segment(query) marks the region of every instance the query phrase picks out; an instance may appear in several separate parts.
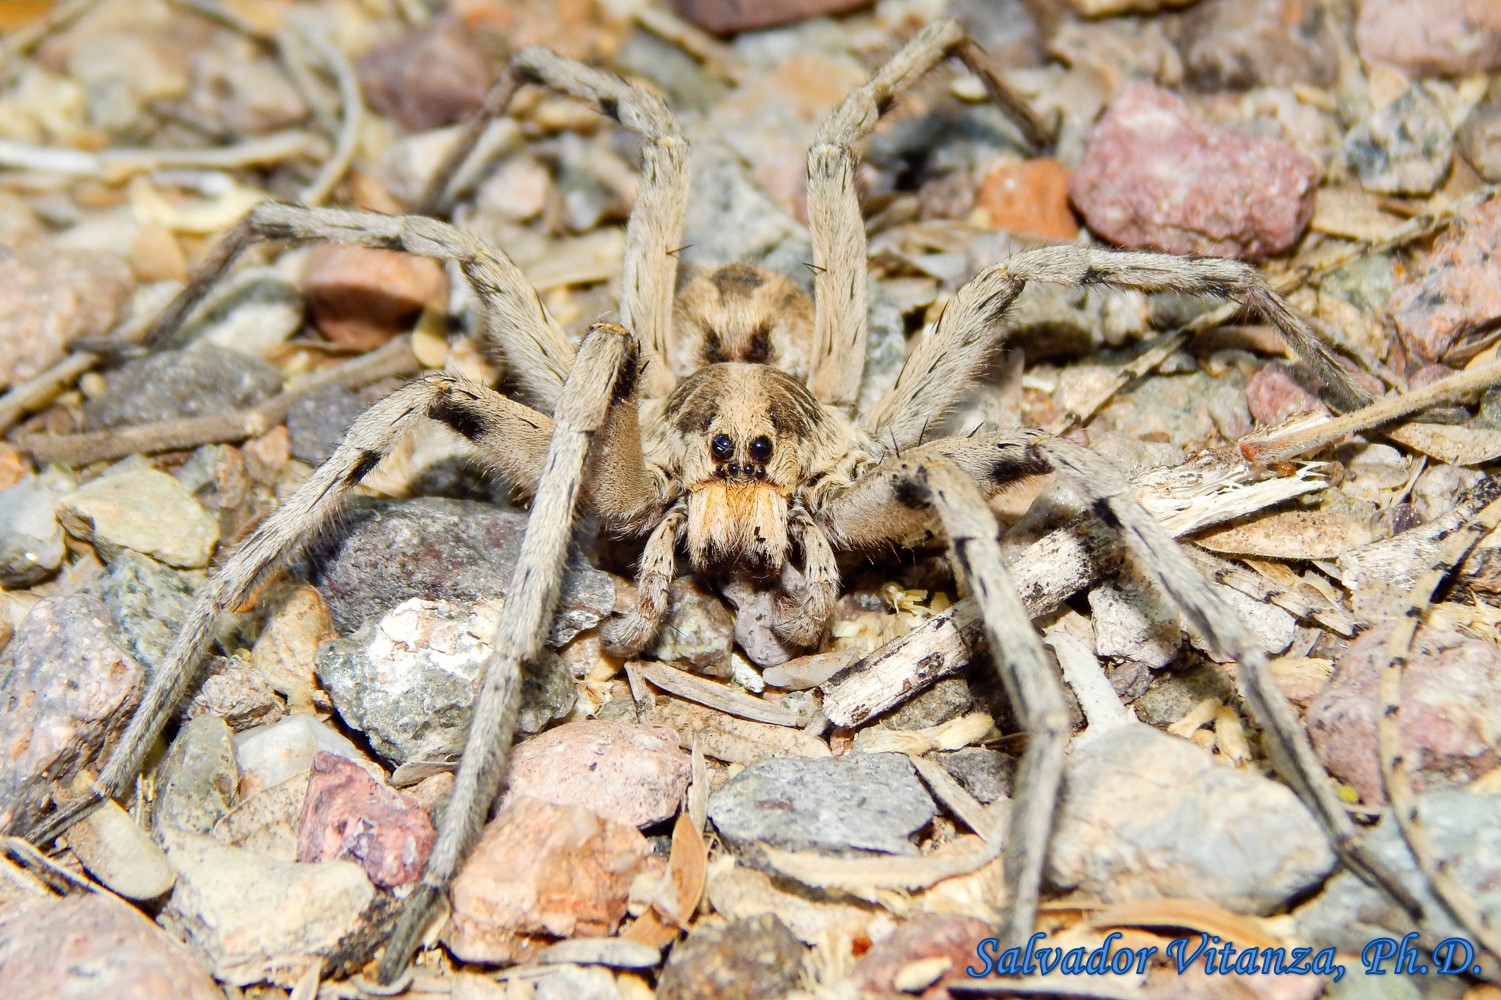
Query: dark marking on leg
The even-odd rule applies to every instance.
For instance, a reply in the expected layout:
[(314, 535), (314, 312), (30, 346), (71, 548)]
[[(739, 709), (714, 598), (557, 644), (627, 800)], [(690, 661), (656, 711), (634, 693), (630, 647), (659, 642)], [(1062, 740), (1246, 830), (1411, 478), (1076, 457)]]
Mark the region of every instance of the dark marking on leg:
[(359, 458), (344, 478), (345, 485), (350, 486), (357, 484), (379, 464), (383, 457), (380, 452), (369, 449), (361, 450)]

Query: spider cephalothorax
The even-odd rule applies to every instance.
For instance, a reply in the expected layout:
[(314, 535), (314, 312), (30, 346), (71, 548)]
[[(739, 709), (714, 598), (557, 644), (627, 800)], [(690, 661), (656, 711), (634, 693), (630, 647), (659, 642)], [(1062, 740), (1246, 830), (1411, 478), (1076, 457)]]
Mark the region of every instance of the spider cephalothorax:
[[(777, 594), (774, 629), (793, 644), (818, 641), (840, 589), (834, 549), (882, 550), (918, 537), (947, 538), (1017, 712), (1032, 734), (1006, 839), (1009, 899), (1003, 939), (1025, 942), (1032, 928), (1067, 734), (1067, 715), (1056, 678), (1011, 582), (987, 499), (1021, 477), (1055, 471), (1085, 499), (1214, 646), (1239, 660), (1247, 700), (1278, 747), (1287, 775), (1346, 850), (1354, 835), (1255, 646), (1170, 536), (1135, 500), (1119, 471), (1080, 445), (1023, 428), (925, 440), (978, 377), (1005, 335), (1002, 320), (1027, 281), (1229, 296), (1262, 313), (1344, 402), (1361, 396), (1299, 317), (1241, 262), (1061, 246), (1022, 251), (954, 289), (940, 318), (913, 349), (892, 389), (865, 414), (853, 415), (864, 364), (868, 317), (865, 231), (855, 191), (856, 151), (898, 93), (949, 54), (963, 60), (1033, 137), (1043, 132), (956, 23), (941, 20), (921, 32), (826, 118), (808, 155), (808, 211), (815, 293), (812, 304), (788, 278), (740, 263), (709, 270), (674, 291), (688, 185), (688, 146), (665, 103), (639, 86), (540, 49), (522, 49), (484, 107), (498, 115), (519, 82), (540, 84), (580, 98), (642, 135), (643, 182), (628, 224), (619, 323), (597, 323), (576, 347), (507, 255), (438, 220), (263, 203), (251, 212), (146, 336), (153, 344), (177, 325), (245, 248), (262, 239), (342, 240), (450, 260), (473, 286), (485, 326), (531, 406), (450, 374), (430, 374), (400, 387), (357, 419), (336, 452), (232, 555), (198, 598), (91, 796), (35, 823), (33, 834), (54, 834), (100, 799), (125, 792), (186, 688), (220, 613), (243, 602), (267, 572), (335, 519), (343, 498), (422, 420), (437, 420), (466, 439), (483, 462), (531, 501), (531, 514), (451, 798), (426, 871), (387, 947), (380, 974), (387, 983), (399, 974), (494, 801), (517, 720), (520, 670), (539, 655), (559, 593), (573, 521), (581, 508), (612, 531), (643, 536), (635, 607), (605, 623), (604, 640), (619, 652), (642, 651), (660, 627), (681, 550), (701, 573), (743, 573)], [(463, 146), (434, 182), (438, 202), (470, 147)], [(801, 582), (781, 591), (789, 563), (800, 569)]]

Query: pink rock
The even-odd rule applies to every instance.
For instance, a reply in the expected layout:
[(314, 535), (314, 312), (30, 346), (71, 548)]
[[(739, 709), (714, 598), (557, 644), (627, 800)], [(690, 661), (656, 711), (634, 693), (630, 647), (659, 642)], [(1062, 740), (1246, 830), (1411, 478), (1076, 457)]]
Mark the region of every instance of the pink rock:
[(727, 34), (787, 24), (817, 15), (842, 13), (868, 5), (871, 0), (675, 0), (674, 5), (681, 16), (707, 30), (720, 34)]
[(447, 297), (448, 283), (441, 266), (436, 261), (395, 251), (344, 244), (321, 244), (308, 251), (300, 287), (319, 329), (333, 342), (355, 350), (373, 350), (408, 329), (426, 305)]
[(944, 957), (950, 960), (950, 967), (938, 979), (932, 992), (924, 992), (924, 996), (947, 997), (951, 994), (939, 984), (974, 982), (964, 970), (970, 966), (983, 966), (983, 961), (977, 960), (977, 949), (981, 941), (995, 936), (995, 928), (974, 916), (922, 914), (903, 924), (856, 963), (852, 977), (862, 995), (899, 996), (908, 991), (897, 985), (896, 978), (903, 968), (916, 961)]
[(298, 833), (297, 862), (319, 862), (346, 859), (359, 863), (373, 883), (386, 888), (417, 882), (436, 838), (433, 824), (415, 799), (377, 783), (366, 771), (351, 760), (328, 751), (319, 751), (315, 757)]
[(0, 983), (7, 984), (5, 995), (77, 1000), (107, 997), (116, 1000), (156, 1000), (167, 997), (179, 1000), (224, 1000), (202, 958), (113, 895), (104, 892), (71, 897), (22, 899), (0, 907)]
[(124, 316), (136, 284), (124, 260), (112, 254), (81, 250), (58, 250), (41, 245), (19, 249), (0, 249), (0, 387), (32, 377), (63, 357), (69, 344), (81, 337), (104, 335)]
[(1300, 412), (1327, 412), (1327, 408), (1315, 393), (1297, 379), (1287, 365), (1272, 361), (1251, 377), (1246, 390), (1247, 407), (1258, 426), (1273, 426)]
[(625, 915), (631, 883), (652, 860), (648, 842), (633, 828), (573, 806), (559, 806), (529, 798), (515, 798), (486, 827), (475, 849), (451, 887), (452, 917), (442, 939), (455, 956), (465, 961), (493, 963), (520, 962), (558, 938), (612, 935)]
[[(1409, 656), (1401, 691), (1400, 733), (1404, 757), (1418, 791), (1460, 786), (1501, 763), (1501, 704), (1494, 695), (1501, 686), (1501, 654), (1493, 644), (1451, 632), (1420, 630), (1415, 649)], [(1377, 748), (1378, 692), (1390, 627), (1376, 627), (1357, 637), (1337, 659), (1336, 672), (1307, 712), (1308, 727), (1315, 751), (1331, 772), (1354, 788), (1368, 806), (1386, 803)]]
[(1152, 84), (1133, 83), (1112, 103), (1093, 130), (1081, 166), (1070, 178), (1069, 194), (1093, 231), (1124, 246), (1229, 257), (1261, 257), (1284, 251), (1298, 239), (1311, 217), (1318, 170), (1313, 163), (1284, 142), (1198, 123), (1180, 98)]
[(1501, 66), (1501, 5), (1492, 0), (1362, 0), (1354, 38), (1365, 62), (1390, 64), (1412, 75), (1451, 75), (1487, 71)]
[(498, 61), (488, 58), (472, 31), (455, 18), (439, 18), (430, 26), (376, 45), (359, 60), (358, 71), (365, 97), (374, 108), (396, 119), (404, 127), (412, 131), (425, 131), (457, 122), (476, 109), (501, 69)]
[[(1501, 198), (1493, 198), (1464, 212), (1435, 240), (1432, 248), (1415, 261), (1394, 289), (1387, 305), (1403, 342), (1422, 360), (1458, 363), (1468, 359), (1468, 338), (1482, 337), (1501, 320), (1501, 281), (1497, 281), (1496, 258), (1501, 248)], [(1457, 349), (1455, 358), (1447, 356)]]
[(690, 759), (680, 747), (677, 733), (663, 725), (600, 721), (568, 723), (521, 743), (512, 753), (505, 803), (524, 796), (564, 806), (575, 806), (639, 829), (675, 815), (690, 779)]

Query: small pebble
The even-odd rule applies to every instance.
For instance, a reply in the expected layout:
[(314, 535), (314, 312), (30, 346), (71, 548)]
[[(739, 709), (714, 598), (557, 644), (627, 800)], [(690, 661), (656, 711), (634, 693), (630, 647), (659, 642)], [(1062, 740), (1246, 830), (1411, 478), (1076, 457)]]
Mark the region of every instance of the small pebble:
[(904, 923), (856, 962), (852, 977), (861, 993), (883, 996), (904, 993), (921, 993), (938, 983), (974, 981), (964, 971), (968, 966), (984, 965), (977, 961), (979, 942), (995, 936), (995, 927), (976, 917), (944, 914), (921, 914)]
[(1451, 350), (1466, 348), (1470, 342), (1487, 336), (1501, 318), (1501, 284), (1495, 280), (1495, 258), (1501, 251), (1501, 198), (1493, 198), (1462, 213), (1404, 273), (1386, 305), (1404, 342), (1423, 361), (1442, 361)]
[(234, 351), (208, 349), (163, 352), (132, 360), (107, 376), (105, 392), (85, 404), (86, 426), (91, 430), (133, 426), (183, 418), (229, 413), (254, 407), (274, 395), (282, 384), (281, 374), (273, 365)]
[(1392, 65), (1414, 76), (1456, 75), (1501, 68), (1501, 8), (1491, 0), (1362, 0), (1355, 28), (1355, 41), (1361, 56), (1367, 63)]
[(1349, 131), (1343, 143), (1344, 159), (1355, 171), (1365, 189), (1376, 193), (1414, 195), (1432, 193), (1448, 174), (1454, 149), (1454, 130), (1436, 101), (1418, 84), (1413, 84), (1393, 101), (1380, 108)]
[(458, 122), (477, 109), (501, 67), (485, 53), (476, 36), (454, 17), (439, 17), (426, 28), (417, 29), (375, 46), (358, 60), (357, 68), (365, 98), (373, 108), (396, 119), (404, 129), (418, 133)]
[(107, 747), (113, 747), (139, 701), (146, 675), (139, 664), (115, 643), (115, 628), (104, 605), (95, 597), (76, 595), (42, 600), (18, 627), (0, 669), (0, 780), (0, 830), (10, 829), (19, 821), (30, 822), (55, 799), (66, 800), (71, 794), (73, 780), (86, 769), (97, 772)]
[(1239, 912), (1269, 914), (1320, 882), (1336, 862), (1321, 828), (1290, 789), (1256, 773), (1220, 766), (1199, 746), (1143, 725), (1113, 728), (1073, 752), (1066, 766), (1064, 792), (1048, 860), (1047, 879), (1060, 888), (1081, 890), (1107, 902), (1177, 897), (1212, 902)]
[(219, 537), (218, 525), (174, 477), (147, 467), (134, 467), (90, 481), (58, 501), (58, 519), (72, 535), (94, 543), (104, 560), (111, 561), (127, 549), (182, 569), (205, 567)]
[(674, 580), (669, 593), (669, 608), (653, 646), (644, 652), (647, 657), (668, 662), (690, 664), (694, 671), (713, 677), (728, 677), (730, 673), (730, 656), (737, 628), (736, 618), (720, 598), (692, 576)]
[(452, 916), (442, 939), (457, 958), (471, 962), (506, 963), (523, 961), (557, 938), (610, 936), (625, 916), (630, 884), (650, 861), (650, 845), (634, 828), (581, 809), (520, 797), (509, 803), (487, 826), (451, 888)]
[(174, 342), (201, 344), (256, 358), (287, 341), (302, 329), (305, 318), (305, 307), (295, 285), (275, 267), (245, 267), (226, 277), (220, 289), (212, 294), (194, 317), (190, 319)]
[(1072, 199), (1094, 231), (1124, 246), (1230, 257), (1260, 257), (1287, 249), (1302, 233), (1312, 215), (1317, 167), (1285, 143), (1233, 130), (1203, 125), (1194, 119), (1181, 99), (1148, 83), (1131, 84), (1094, 126), (1081, 164), (1068, 183)]
[(867, 852), (915, 854), (910, 836), (930, 823), (937, 810), (908, 761), (899, 754), (850, 754), (840, 758), (771, 758), (752, 764), (709, 797), (709, 816), (722, 836), (738, 851), (753, 851), (757, 842), (792, 851), (813, 851), (838, 856), (852, 856)]
[(209, 715), (201, 715), (182, 726), (156, 772), (152, 819), (153, 830), (160, 835), (169, 830), (208, 835), (233, 806), (240, 777), (232, 734), (225, 720)]
[(112, 1000), (222, 1000), (224, 995), (209, 973), (202, 957), (161, 929), (132, 907), (108, 893), (87, 893), (60, 898), (49, 896), (19, 900), (0, 908), (0, 980), (31, 997), (67, 998), (108, 997)]
[[(429, 497), (407, 501), (354, 503), (341, 519), (341, 531), (311, 557), (312, 581), (325, 596), (336, 628), (345, 635), (410, 598), (445, 600), (464, 604), (495, 599), (508, 591), (527, 519), (526, 515), (479, 502)], [(596, 625), (615, 605), (614, 583), (608, 575), (580, 563), (566, 573), (562, 592), (548, 643), (559, 647), (579, 632)]]
[(133, 551), (121, 550), (103, 572), (82, 589), (103, 601), (118, 628), (117, 639), (125, 650), (151, 671), (163, 659), (203, 581), (203, 574), (174, 570)]
[(1334, 82), (1337, 67), (1335, 26), (1330, 23), (1324, 8), (1294, 0), (1204, 0), (1187, 10), (1182, 20), (1184, 65), (1193, 84), (1203, 90), (1245, 90), (1257, 87), (1307, 85), (1324, 88)]
[[(481, 670), (493, 655), (491, 642), (500, 622), (500, 609), (493, 600), (469, 606), (412, 598), (348, 636), (322, 645), (315, 665), (318, 678), (346, 724), (364, 733), (378, 753), (394, 763), (455, 760), (464, 747)], [(522, 681), (521, 732), (534, 732), (571, 711), (577, 695), (568, 668), (556, 655), (548, 654), (529, 664)]]
[(210, 657), (201, 668), (201, 678), (184, 711), (187, 718), (209, 715), (224, 719), (236, 731), (274, 722), (285, 715), (285, 706), (272, 689), (268, 680), (255, 670), (245, 658), (238, 655), (231, 657)]
[(1456, 144), (1460, 153), (1481, 178), (1490, 183), (1501, 182), (1501, 94), (1484, 102), (1472, 110), (1462, 123), (1456, 135)]
[(297, 861), (316, 862), (342, 859), (356, 861), (375, 885), (385, 888), (412, 884), (419, 879), (437, 835), (430, 819), (413, 798), (377, 783), (363, 768), (337, 754), (321, 750), (315, 757), (299, 828)]
[(1267, 364), (1251, 377), (1246, 389), (1248, 409), (1258, 426), (1274, 426), (1299, 413), (1327, 413), (1328, 409), (1315, 392), (1308, 387), (1306, 374), (1284, 362), (1274, 361)]
[(434, 260), (395, 251), (347, 244), (323, 244), (314, 247), (306, 258), (300, 290), (320, 331), (334, 343), (357, 352), (373, 350), (410, 328), (425, 306), (447, 302), (448, 282), (441, 265)]
[(49, 468), (36, 476), (25, 479), (0, 493), (0, 585), (14, 589), (30, 586), (50, 577), (60, 567), (65, 552), (62, 530), (57, 521), (55, 507), (57, 501), (77, 487), (76, 479), (60, 468)]
[(108, 800), (67, 831), (68, 846), (95, 878), (117, 894), (127, 899), (145, 901), (157, 899), (173, 887), (175, 875), (162, 851), (151, 838), (117, 802)]
[(706, 30), (723, 35), (784, 25), (815, 16), (843, 13), (868, 5), (871, 0), (673, 0), (673, 5), (680, 16)]
[(1017, 163), (1003, 163), (990, 170), (982, 180), (975, 207), (983, 214), (983, 224), (1018, 235), (1070, 241), (1077, 238), (1080, 227), (1069, 206), (1068, 193), (1068, 171), (1059, 161), (1049, 158), (1039, 158)]
[(358, 925), (361, 915), (373, 900), (376, 891), (358, 865), (344, 860), (308, 865), (276, 861), (193, 834), (175, 833), (166, 838), (167, 856), (178, 874), (178, 884), (159, 917), (166, 928), (190, 940), (211, 961), (215, 978), (238, 987), (266, 981), (289, 989), (311, 968), (317, 968)]
[(676, 815), (690, 778), (689, 756), (680, 748), (677, 733), (665, 726), (601, 721), (586, 721), (561, 725), (521, 743), (510, 754), (504, 803), (523, 796), (561, 805), (582, 807), (598, 815), (641, 829)]
[[(1501, 797), (1447, 789), (1418, 795), (1419, 822), (1435, 845), (1445, 873), (1463, 887), (1491, 922), (1501, 913), (1501, 885), (1494, 874), (1501, 869)], [(1399, 939), (1411, 929), (1411, 917), (1381, 891), (1371, 887), (1353, 873), (1342, 870), (1333, 875), (1324, 891), (1293, 912), (1299, 934), (1319, 947), (1331, 946), (1355, 955), (1373, 938), (1393, 936)], [(1436, 941), (1455, 936), (1469, 939), (1469, 934), (1452, 920), (1446, 906), (1435, 897), (1429, 879), (1418, 874), (1412, 855), (1389, 809), (1366, 835), (1362, 845), (1376, 858), (1386, 863), (1433, 921), (1429, 929)]]
[[(1501, 764), (1501, 708), (1492, 694), (1501, 683), (1501, 654), (1493, 643), (1451, 632), (1439, 632), (1422, 629), (1403, 673), (1400, 724), (1403, 759), (1419, 791), (1457, 787)], [(1329, 771), (1358, 791), (1363, 803), (1373, 806), (1385, 805), (1386, 798), (1377, 746), (1380, 677), (1386, 662), (1385, 647), (1392, 629), (1382, 625), (1362, 633), (1337, 656), (1335, 674), (1308, 710), (1308, 727), (1315, 750)]]
[(1090, 590), (1088, 597), (1094, 634), (1094, 653), (1099, 657), (1132, 662), (1150, 669), (1158, 669), (1172, 663), (1182, 646), (1183, 634), (1179, 616), (1172, 604), (1156, 587), (1137, 574), (1123, 574)]
[(18, 249), (0, 249), (0, 387), (33, 377), (63, 357), (69, 344), (80, 338), (106, 334), (123, 319), (134, 289), (134, 280), (124, 260), (112, 254), (79, 250), (58, 250), (39, 245)]
[(356, 761), (364, 761), (364, 756), (347, 738), (312, 714), (298, 713), (276, 723), (247, 730), (234, 736), (235, 760), (241, 775), (239, 783), (240, 794), (247, 796), (261, 789), (276, 785), (299, 773), (311, 770), (318, 752), (328, 751)]
[(251, 650), (251, 661), (256, 673), (285, 697), (293, 709), (311, 709), (313, 702), (316, 654), (320, 645), (337, 637), (326, 603), (316, 589), (306, 584), (296, 584), (282, 591), (279, 598), (262, 604), (273, 608)]
[(1012, 796), (1017, 760), (992, 749), (980, 747), (969, 747), (960, 750), (935, 754), (935, 759), (976, 799), (984, 805)]
[(788, 995), (803, 982), (806, 949), (776, 914), (768, 913), (710, 928), (702, 925), (672, 950), (655, 989), (657, 1000), (696, 1000), (707, 997), (724, 997), (739, 1000), (777, 1000)]

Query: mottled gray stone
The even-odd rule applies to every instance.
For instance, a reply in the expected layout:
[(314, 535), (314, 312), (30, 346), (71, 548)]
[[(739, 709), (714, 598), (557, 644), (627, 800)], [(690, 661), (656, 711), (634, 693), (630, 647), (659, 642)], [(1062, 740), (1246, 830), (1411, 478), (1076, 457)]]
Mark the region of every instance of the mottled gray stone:
[[(478, 673), (490, 655), (501, 611), (494, 601), (468, 605), (412, 599), (371, 621), (348, 637), (324, 644), (317, 653), (316, 674), (346, 724), (365, 733), (375, 751), (395, 763), (455, 759), (463, 747), (479, 686)], [(577, 693), (566, 663), (548, 651), (523, 674), (520, 731), (534, 732), (571, 711)]]
[(116, 644), (114, 626), (100, 600), (82, 594), (41, 601), (20, 625), (8, 649), (9, 659), (0, 666), (0, 831), (34, 819), (56, 795), (67, 798), (73, 778), (86, 768), (97, 769), (105, 748), (116, 740), (139, 700), (145, 675), (139, 663)]
[(1234, 685), (1221, 666), (1211, 663), (1204, 663), (1191, 669), (1161, 677), (1143, 694), (1132, 702), (1132, 707), (1140, 721), (1155, 727), (1164, 727), (1182, 718), (1196, 705), (1206, 697), (1213, 697), (1229, 704), (1235, 696)]
[(938, 762), (975, 798), (985, 805), (1008, 797), (1012, 794), (1016, 763), (1015, 758), (983, 747), (971, 747), (936, 755)]
[(257, 405), (275, 393), (281, 385), (281, 372), (268, 363), (235, 352), (216, 350), (166, 351), (130, 361), (106, 377), (105, 392), (86, 403), (84, 409), (87, 429), (96, 430), (229, 412)]
[(697, 1000), (704, 997), (733, 997), (742, 1000), (772, 1000), (790, 995), (804, 979), (803, 961), (806, 951), (800, 940), (775, 914), (765, 913), (752, 918), (734, 921), (722, 926), (697, 930), (675, 946), (664, 968), (656, 990), (657, 1000)]
[(57, 501), (57, 520), (73, 535), (93, 543), (105, 561), (112, 561), (128, 549), (177, 567), (196, 568), (206, 565), (219, 537), (219, 526), (177, 479), (146, 465), (116, 470), (84, 484)]
[(703, 586), (693, 577), (685, 577), (673, 582), (670, 589), (668, 611), (657, 634), (655, 644), (644, 653), (647, 657), (664, 661), (687, 664), (697, 672), (716, 677), (730, 677), (730, 656), (737, 627), (736, 619), (718, 596)]
[[(1470, 893), (1491, 927), (1501, 918), (1501, 797), (1475, 794), (1458, 789), (1425, 793), (1417, 796), (1420, 820), (1447, 865), (1445, 871)], [(1331, 946), (1357, 954), (1371, 938), (1394, 935), (1399, 938), (1410, 929), (1410, 919), (1393, 901), (1352, 874), (1341, 869), (1319, 895), (1293, 912), (1300, 934), (1319, 947)], [(1435, 898), (1426, 878), (1421, 877), (1389, 809), (1364, 839), (1364, 846), (1384, 862), (1419, 903), (1432, 922), (1428, 929), (1438, 938), (1470, 936), (1453, 922), (1444, 905)]]
[(1454, 145), (1454, 133), (1443, 111), (1419, 84), (1413, 84), (1396, 99), (1350, 130), (1345, 139), (1344, 152), (1346, 160), (1359, 176), (1362, 186), (1370, 191), (1389, 194), (1424, 194), (1432, 192), (1448, 173)]
[(135, 552), (121, 552), (102, 574), (90, 581), (82, 590), (103, 600), (118, 629), (118, 640), (128, 653), (138, 659), (150, 672), (160, 662), (186, 615), (196, 591), (203, 581), (203, 574), (173, 570)]
[(159, 832), (171, 830), (208, 835), (233, 805), (240, 775), (229, 726), (222, 718), (202, 714), (185, 724), (179, 731), (157, 771), (152, 817), (153, 829)]
[(1062, 802), (1047, 867), (1047, 880), (1060, 888), (1078, 888), (1108, 902), (1175, 897), (1213, 902), (1239, 912), (1270, 913), (1319, 882), (1334, 866), (1335, 858), (1318, 824), (1288, 788), (1254, 773), (1220, 766), (1201, 747), (1142, 725), (1115, 728), (1076, 750), (1067, 761)]
[(736, 850), (745, 851), (758, 842), (779, 848), (849, 856), (871, 851), (906, 854), (915, 853), (910, 836), (931, 821), (937, 809), (915, 774), (913, 767), (901, 754), (851, 754), (838, 758), (769, 758), (748, 767), (711, 796), (708, 813), (717, 829)]
[[(466, 604), (504, 596), (510, 584), (528, 516), (479, 502), (427, 497), (408, 501), (353, 503), (336, 537), (310, 557), (310, 578), (327, 600), (335, 627), (347, 634), (412, 597)], [(607, 574), (576, 562), (566, 576), (548, 642), (557, 647), (596, 623), (613, 608), (614, 583)]]
[(62, 530), (57, 521), (55, 511), (56, 501), (76, 488), (76, 480), (67, 472), (54, 468), (26, 479), (0, 493), (0, 584), (8, 588), (20, 588), (30, 586), (52, 575), (61, 564), (65, 552)]
[(968, 711), (974, 703), (968, 682), (964, 677), (948, 677), (940, 680), (925, 690), (900, 705), (882, 718), (881, 723), (890, 729), (905, 730), (924, 729), (942, 724)]

